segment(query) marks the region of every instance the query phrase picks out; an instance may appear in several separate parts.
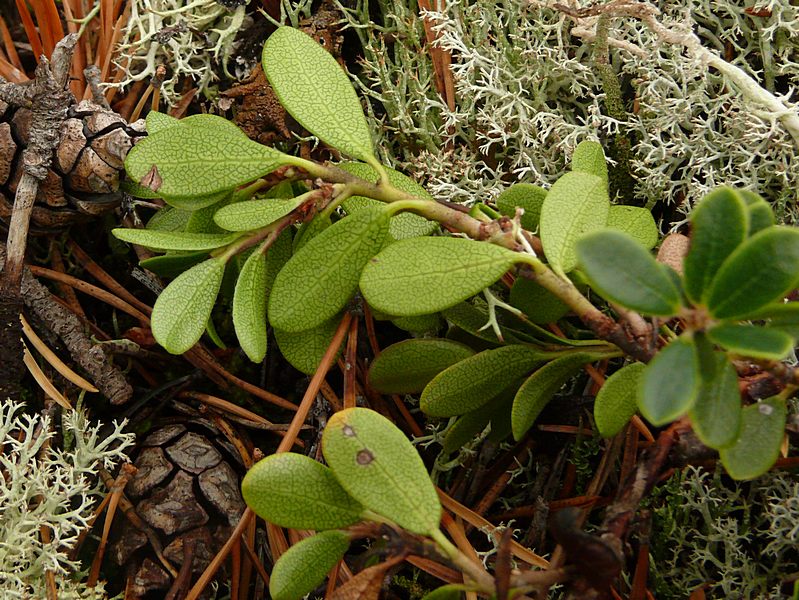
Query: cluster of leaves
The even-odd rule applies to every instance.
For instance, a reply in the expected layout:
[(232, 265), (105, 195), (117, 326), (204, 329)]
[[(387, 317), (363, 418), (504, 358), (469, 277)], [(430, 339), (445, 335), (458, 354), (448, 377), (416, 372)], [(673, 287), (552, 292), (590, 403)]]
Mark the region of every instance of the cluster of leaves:
[[(610, 301), (640, 313), (666, 319), (679, 318), (683, 326), (679, 336), (667, 330), (670, 341), (647, 366), (638, 363), (629, 365), (612, 374), (598, 396), (595, 408), (599, 430), (614, 434), (636, 409), (654, 425), (664, 425), (687, 413), (701, 442), (720, 451), (721, 460), (733, 478), (749, 479), (765, 472), (776, 460), (784, 433), (786, 398), (782, 395), (742, 408), (736, 372), (731, 359), (738, 356), (767, 361), (782, 361), (793, 351), (798, 333), (799, 305), (783, 303), (783, 297), (799, 283), (799, 230), (775, 225), (768, 203), (754, 193), (721, 188), (709, 194), (691, 215), (692, 243), (685, 260), (683, 277), (656, 261), (627, 235), (606, 230), (583, 237), (577, 244), (577, 257), (592, 287)], [(750, 321), (769, 321), (764, 327)]]
[[(292, 453), (275, 454), (260, 461), (248, 472), (242, 484), (243, 498), (259, 516), (276, 525), (296, 529), (312, 529), (319, 532), (292, 546), (275, 564), (269, 583), (271, 597), (275, 600), (299, 600), (315, 588), (348, 550), (354, 534), (341, 529), (365, 520), (393, 524), (413, 533), (429, 537), (438, 542), (443, 553), (453, 551), (439, 529), (441, 504), (421, 458), (402, 432), (386, 418), (369, 409), (353, 408), (339, 411), (330, 419), (322, 438), (322, 450), (329, 468), (304, 455)], [(464, 586), (444, 586), (459, 595)]]
[[(227, 269), (235, 279), (233, 322), (242, 348), (254, 362), (265, 356), (267, 319), (283, 354), (301, 370), (312, 373), (330, 342), (339, 316), (359, 292), (375, 312), (410, 330), (437, 331), (441, 314), (462, 337), (406, 340), (386, 349), (369, 370), (370, 385), (385, 393), (421, 393), (421, 409), (433, 417), (458, 417), (444, 444), (453, 449), (491, 423), (494, 436), (521, 439), (563, 384), (588, 363), (622, 355), (618, 347), (580, 331), (573, 339), (554, 335), (536, 324), (555, 321), (571, 310), (585, 320), (595, 308), (581, 292), (588, 285), (619, 309), (678, 323), (680, 336), (663, 326), (669, 342), (650, 364), (632, 363), (612, 375), (597, 399), (596, 416), (601, 434), (614, 436), (637, 410), (657, 426), (688, 413), (704, 443), (719, 450), (731, 475), (747, 479), (765, 471), (775, 460), (787, 412), (781, 396), (742, 409), (730, 354), (778, 362), (790, 352), (797, 334), (795, 306), (781, 304), (783, 296), (799, 282), (799, 231), (774, 225), (770, 206), (755, 194), (719, 188), (692, 215), (693, 239), (682, 277), (649, 254), (659, 235), (651, 215), (645, 209), (611, 204), (605, 158), (598, 143), (582, 142), (574, 153), (572, 168), (548, 190), (525, 184), (514, 186), (498, 199), (496, 209), (477, 203), (469, 216), (433, 201), (417, 183), (377, 162), (360, 104), (343, 71), (327, 52), (302, 32), (286, 27), (278, 29), (264, 45), (263, 66), (280, 100), (296, 120), (328, 144), (361, 162), (322, 166), (254, 143), (227, 121), (207, 114), (177, 121), (153, 112), (148, 118), (149, 136), (131, 151), (126, 162), (133, 194), (162, 197), (169, 205), (143, 230), (117, 229), (118, 238), (168, 252), (144, 263), (149, 269), (180, 273), (157, 299), (152, 318), (154, 338), (173, 354), (190, 349), (204, 333)], [(507, 305), (487, 289), (515, 267), (519, 271)], [(532, 251), (530, 231), (538, 230), (548, 266)], [(264, 176), (279, 169), (283, 182), (261, 194)], [(439, 223), (481, 239), (436, 234)], [(484, 291), (486, 310), (469, 299)], [(311, 177), (320, 182), (314, 190), (303, 186)], [(511, 312), (501, 325), (497, 307)], [(767, 328), (741, 321), (767, 320)], [(291, 225), (303, 222), (293, 239)], [(494, 335), (482, 331), (487, 321)]]

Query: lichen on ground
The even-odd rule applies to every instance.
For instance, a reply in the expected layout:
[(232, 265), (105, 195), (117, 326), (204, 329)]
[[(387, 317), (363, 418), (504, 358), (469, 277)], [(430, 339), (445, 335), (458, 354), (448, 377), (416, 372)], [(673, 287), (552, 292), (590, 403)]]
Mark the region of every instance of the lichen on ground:
[[(610, 19), (611, 65), (621, 83), (628, 113), (623, 121), (608, 115), (604, 86), (596, 68), (593, 44), (573, 34), (574, 20), (537, 2), (451, 1), (441, 11), (425, 13), (438, 33), (438, 45), (451, 52), (456, 104), (452, 111), (437, 93), (422, 21), (415, 8), (397, 0), (379, 1), (382, 24), (370, 24), (367, 2), (360, 1), (346, 13), (351, 26), (357, 28), (364, 48), (361, 76), (363, 94), (370, 99), (375, 136), (386, 161), (419, 177), (437, 198), (468, 203), (491, 199), (516, 180), (549, 185), (566, 169), (568, 158), (579, 140), (600, 138), (608, 149), (619, 132), (629, 138), (635, 203), (651, 207), (661, 204), (679, 205), (683, 214), (714, 185), (726, 184), (756, 190), (773, 203), (783, 218), (792, 219), (799, 186), (799, 155), (792, 139), (775, 115), (766, 113), (714, 70), (688, 57), (682, 47), (661, 42), (644, 24), (631, 18)], [(749, 15), (739, 4), (721, 0), (692, 0), (662, 5), (661, 21), (668, 27), (691, 27), (704, 45), (740, 67), (774, 95), (789, 95), (799, 83), (799, 9), (787, 0), (771, 0)]]

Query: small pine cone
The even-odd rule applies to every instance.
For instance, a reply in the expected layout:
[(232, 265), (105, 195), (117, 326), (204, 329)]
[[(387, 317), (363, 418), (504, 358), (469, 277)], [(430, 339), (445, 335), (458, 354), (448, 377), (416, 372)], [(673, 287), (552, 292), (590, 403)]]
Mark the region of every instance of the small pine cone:
[[(197, 418), (164, 426), (153, 431), (139, 445), (139, 451), (134, 463), (139, 471), (124, 490), (133, 502), (137, 513), (157, 535), (163, 549), (163, 555), (178, 573), (184, 560), (184, 545), (193, 542), (192, 581), (202, 572), (227, 540), (238, 522), (245, 508), (240, 492), (242, 464), (234, 449), (210, 422)], [(174, 582), (148, 541), (147, 536), (125, 519), (117, 529), (111, 551), (112, 561), (125, 568), (127, 574), (126, 599), (163, 598)]]
[[(88, 220), (117, 206), (121, 199), (119, 184), (124, 174), (124, 160), (136, 139), (144, 135), (143, 121), (128, 125), (117, 113), (86, 101), (71, 106), (61, 130), (61, 138), (47, 177), (40, 184), (32, 215), (31, 231), (39, 233), (61, 229), (73, 223)], [(11, 214), (16, 189), (23, 173), (21, 157), (29, 137), (31, 112), (23, 107), (15, 109), (0, 101), (0, 220), (7, 222)]]

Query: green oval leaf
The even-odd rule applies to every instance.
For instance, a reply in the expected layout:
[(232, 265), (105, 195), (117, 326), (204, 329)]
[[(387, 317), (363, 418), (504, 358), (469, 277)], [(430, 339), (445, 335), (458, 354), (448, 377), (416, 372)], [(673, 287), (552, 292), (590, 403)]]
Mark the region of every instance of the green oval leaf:
[(275, 328), (274, 333), (277, 344), (285, 359), (296, 369), (308, 375), (314, 374), (331, 342), (341, 319), (340, 314), (331, 319), (320, 324), (313, 328), (297, 332), (288, 332)]
[(730, 188), (718, 188), (707, 195), (690, 214), (692, 230), (690, 250), (684, 260), (685, 290), (688, 296), (696, 303), (700, 303), (705, 299), (706, 293), (724, 261), (746, 239), (749, 227), (748, 216), (744, 202), (738, 193)]
[(468, 589), (464, 584), (449, 584), (438, 588), (430, 592), (423, 597), (422, 600), (461, 600), (463, 597), (463, 591)]
[(517, 277), (510, 293), (510, 303), (515, 307), (521, 310), (533, 323), (544, 324), (556, 322), (570, 312), (570, 308), (555, 295), (532, 280), (522, 277)]
[(169, 206), (165, 206), (156, 212), (145, 225), (146, 230), (168, 232), (182, 231), (187, 224), (193, 213), (191, 211), (179, 209)]
[(776, 360), (783, 360), (793, 349), (793, 338), (786, 333), (777, 329), (749, 325), (723, 324), (708, 330), (707, 335), (712, 341), (732, 353), (747, 357)]
[(737, 190), (744, 201), (749, 215), (749, 237), (754, 234), (775, 224), (775, 219), (774, 214), (768, 202), (756, 193), (748, 190)]
[(700, 351), (701, 385), (697, 399), (689, 413), (694, 431), (702, 442), (711, 448), (718, 449), (726, 447), (733, 443), (739, 434), (741, 421), (741, 399), (738, 383), (738, 378), (734, 368), (724, 352), (717, 352), (709, 348)]
[(420, 407), (427, 415), (444, 417), (464, 414), (480, 407), (498, 395), (508, 383), (525, 375), (551, 355), (531, 346), (513, 345), (484, 351), (463, 360), (441, 372), (424, 388), (420, 401)]
[(175, 231), (163, 231), (144, 229), (137, 229), (117, 228), (112, 230), (112, 234), (117, 238), (126, 242), (164, 251), (188, 251), (211, 250), (225, 246), (233, 242), (241, 236), (237, 233), (215, 234), (181, 232)]
[(644, 371), (638, 386), (638, 406), (642, 415), (654, 425), (659, 426), (664, 425), (676, 419), (688, 411), (694, 404), (700, 387), (699, 362), (696, 345), (691, 339), (680, 337), (659, 351)]
[(411, 339), (394, 344), (386, 348), (374, 361), (369, 369), (368, 380), (370, 386), (381, 393), (392, 394), (418, 393), (440, 372), (456, 363), (473, 355), (474, 351), (462, 344), (444, 339)]
[(755, 311), (768, 304), (780, 299), (799, 283), (799, 230), (787, 227), (773, 226), (758, 232), (738, 247), (721, 266), (706, 296), (706, 303), (711, 314), (718, 319), (730, 319), (742, 316)]
[(259, 364), (265, 357), (267, 349), (266, 313), (267, 293), (267, 261), (265, 255), (256, 250), (249, 256), (240, 272), (235, 287), (232, 305), (232, 317), (235, 331), (241, 347), (250, 360)]
[(126, 170), (132, 180), (165, 197), (183, 198), (208, 195), (228, 190), (267, 174), (279, 167), (292, 162), (292, 158), (276, 150), (253, 142), (227, 120), (213, 115), (198, 115), (182, 121), (180, 125), (161, 130), (139, 141), (129, 152), (125, 161)]
[(555, 182), (547, 194), (541, 213), (540, 235), (546, 257), (554, 271), (563, 276), (577, 266), (576, 244), (581, 237), (590, 232), (599, 230), (605, 227), (610, 206), (606, 181), (593, 174), (581, 172), (572, 172), (565, 174)]
[(208, 251), (198, 251), (198, 252), (171, 254), (156, 256), (140, 261), (139, 265), (143, 268), (153, 272), (156, 276), (167, 278), (174, 278), (193, 266), (208, 258)]
[(268, 313), (270, 322), (275, 328), (291, 332), (301, 331), (312, 328), (329, 319), (342, 310), (357, 289), (359, 279), (366, 263), (379, 251), (387, 234), (389, 218), (384, 209), (371, 207), (339, 221), (310, 240), (291, 258), (276, 278), (269, 302)]
[(767, 326), (784, 332), (795, 338), (799, 338), (799, 302), (795, 302), (782, 303), (767, 305), (755, 313), (746, 316), (747, 319), (758, 320), (768, 320)]
[[(425, 236), (439, 230), (438, 224), (423, 217), (409, 212), (405, 212), (392, 216), (389, 227), (389, 234), (393, 240), (398, 240)], [(384, 167), (390, 183), (397, 188), (424, 200), (434, 201), (433, 197), (418, 183), (404, 174), (388, 167)], [(336, 165), (351, 174), (371, 182), (377, 181), (378, 172), (368, 164), (354, 162), (349, 162)], [(365, 206), (376, 206), (384, 204), (377, 200), (361, 196), (354, 196), (345, 200), (342, 205), (348, 214), (353, 214)]]
[(609, 210), (606, 227), (624, 232), (637, 241), (647, 250), (654, 248), (659, 238), (659, 231), (651, 212), (645, 208), (621, 205), (612, 205)]
[(579, 143), (575, 149), (572, 158), (571, 165), (572, 171), (588, 173), (600, 177), (607, 186), (608, 178), (608, 172), (606, 158), (601, 144), (594, 141), (585, 140)]
[(681, 302), (680, 292), (663, 266), (658, 263), (641, 245), (628, 235), (618, 231), (604, 230), (583, 237), (577, 244), (577, 253), (581, 266), (592, 287), (607, 299), (629, 308), (649, 315), (668, 316), (674, 315), (679, 309)]
[(511, 415), (512, 430), (515, 441), (521, 440), (533, 424), (541, 412), (553, 397), (560, 389), (584, 364), (596, 360), (604, 355), (591, 353), (574, 353), (554, 359), (539, 369), (529, 377), (519, 389), (514, 399)]
[(780, 447), (782, 443), (787, 412), (784, 400), (778, 397), (774, 397), (743, 408), (741, 418), (741, 427), (738, 437), (732, 446), (720, 450), (721, 461), (730, 476), (738, 480), (752, 479), (768, 471), (778, 458)]
[(145, 119), (146, 129), (148, 134), (151, 135), (174, 126), (180, 124), (180, 120), (167, 114), (150, 110)]
[(157, 342), (172, 354), (182, 354), (191, 348), (200, 338), (204, 332), (222, 282), (225, 270), (225, 262), (217, 258), (212, 258), (201, 263), (184, 272), (168, 285), (156, 300), (152, 314), (152, 332)]
[(213, 205), (192, 211), (184, 231), (194, 233), (228, 234), (228, 232), (218, 226), (214, 221), (214, 214), (222, 207), (228, 204), (232, 201), (233, 194), (230, 194), (219, 202)]
[(228, 189), (212, 193), (188, 196), (165, 196), (159, 193), (154, 197), (162, 197), (167, 204), (176, 208), (184, 210), (193, 211), (199, 210), (216, 204), (229, 197), (232, 190)]
[(306, 222), (301, 225), (294, 238), (293, 243), (293, 247), (294, 253), (297, 253), (306, 243), (331, 226), (332, 224), (330, 217), (324, 214), (317, 214), (310, 222)]
[(263, 47), (262, 64), (266, 76), (281, 103), (296, 121), (327, 144), (355, 158), (368, 162), (374, 161), (371, 136), (360, 102), (346, 74), (338, 63), (323, 47), (302, 31), (288, 27), (279, 27), (267, 40)]
[(541, 212), (547, 193), (545, 189), (539, 186), (527, 183), (518, 183), (511, 186), (500, 193), (496, 200), (497, 209), (501, 214), (513, 218), (517, 207), (525, 210), (520, 220), (523, 228), (530, 231), (538, 231)]
[(290, 213), (306, 200), (306, 197), (301, 196), (293, 199), (264, 199), (239, 202), (221, 208), (214, 214), (213, 218), (217, 225), (226, 230), (235, 232), (252, 230), (261, 228), (271, 224)]
[(459, 238), (443, 237), (428, 237), (403, 240), (390, 245), (384, 249), (368, 263), (361, 276), (360, 287), (368, 303), (380, 311), (396, 316), (411, 316), (434, 313), (450, 307), (476, 294), (492, 284), (511, 268), (518, 258), (516, 253), (496, 245)]
[(269, 581), (269, 592), (272, 600), (300, 600), (315, 589), (324, 579), (337, 562), (343, 558), (350, 545), (350, 537), (344, 532), (335, 530), (322, 532), (302, 540), (290, 548), (276, 562)]
[(282, 453), (268, 456), (255, 464), (247, 473), (242, 482), (242, 494), (245, 501), (256, 514), (271, 523), (288, 528), (322, 530), (345, 527), (362, 520), (363, 506), (349, 495), (340, 485), (329, 468), (306, 456), (293, 453)]
[(395, 522), (402, 527), (414, 533), (427, 534), (437, 530), (441, 516), (441, 507), (438, 496), (420, 456), (402, 431), (380, 414), (365, 408), (350, 408), (335, 413), (330, 419), (322, 437), (322, 448), (325, 459), (343, 488), (368, 509)]
[(456, 418), (455, 422), (446, 429), (442, 443), (442, 453), (449, 454), (459, 451), (467, 443), (484, 430), (491, 420), (492, 416), (496, 409), (492, 401), (475, 410), (467, 413)]
[(608, 377), (596, 397), (594, 408), (594, 416), (599, 434), (605, 438), (613, 437), (621, 431), (637, 411), (637, 396), (636, 392), (641, 377), (646, 368), (644, 363), (632, 363), (620, 369)]

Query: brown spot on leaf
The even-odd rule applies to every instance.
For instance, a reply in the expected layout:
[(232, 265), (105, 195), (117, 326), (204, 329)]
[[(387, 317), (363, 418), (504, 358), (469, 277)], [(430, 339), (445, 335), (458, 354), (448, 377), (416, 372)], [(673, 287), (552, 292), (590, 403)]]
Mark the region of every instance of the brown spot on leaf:
[(374, 460), (374, 456), (369, 450), (363, 449), (358, 452), (356, 456), (356, 461), (358, 465), (365, 466), (369, 464)]
[(349, 425), (344, 425), (342, 428), (342, 432), (345, 437), (353, 437), (356, 435), (354, 429)]

